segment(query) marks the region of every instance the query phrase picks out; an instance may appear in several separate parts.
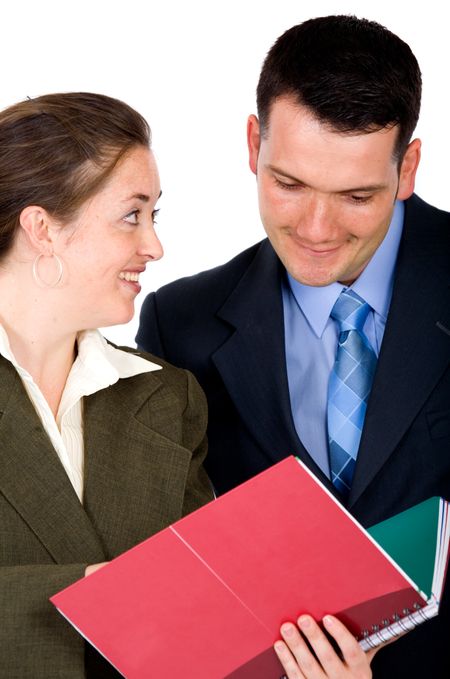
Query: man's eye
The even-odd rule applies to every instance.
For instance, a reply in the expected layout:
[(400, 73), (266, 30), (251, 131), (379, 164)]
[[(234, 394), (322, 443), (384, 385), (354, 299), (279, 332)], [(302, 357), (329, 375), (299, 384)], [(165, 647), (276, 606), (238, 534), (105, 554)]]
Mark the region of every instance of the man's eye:
[(367, 203), (371, 200), (372, 196), (367, 196), (350, 195), (349, 197), (352, 202), (358, 204), (363, 204)]
[(140, 211), (141, 210), (135, 209), (126, 215), (123, 219), (125, 221), (131, 224), (137, 225), (139, 220), (138, 219)]
[(290, 184), (283, 182), (277, 178), (275, 178), (275, 181), (276, 185), (285, 190), (293, 190), (297, 189), (301, 187), (301, 185), (297, 184)]

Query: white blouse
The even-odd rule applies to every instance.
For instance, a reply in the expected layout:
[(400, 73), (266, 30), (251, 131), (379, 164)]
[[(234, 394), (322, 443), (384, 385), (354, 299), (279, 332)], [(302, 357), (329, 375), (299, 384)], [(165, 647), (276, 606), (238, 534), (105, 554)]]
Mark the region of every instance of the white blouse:
[(0, 354), (15, 367), (70, 480), (81, 503), (83, 497), (84, 453), (82, 397), (92, 394), (113, 384), (121, 379), (144, 373), (161, 369), (161, 367), (141, 357), (115, 348), (108, 344), (98, 330), (81, 331), (77, 336), (78, 353), (68, 376), (56, 417), (56, 420), (45, 398), (29, 373), (18, 364), (12, 353), (6, 332), (0, 324)]

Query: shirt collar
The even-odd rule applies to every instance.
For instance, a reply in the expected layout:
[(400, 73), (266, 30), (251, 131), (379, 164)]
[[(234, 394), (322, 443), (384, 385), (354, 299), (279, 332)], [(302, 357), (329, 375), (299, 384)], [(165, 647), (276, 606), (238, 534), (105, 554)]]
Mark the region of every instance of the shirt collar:
[(69, 374), (60, 403), (57, 416), (58, 421), (83, 397), (93, 394), (116, 383), (120, 379), (162, 369), (160, 366), (136, 355), (113, 347), (108, 343), (98, 330), (86, 330), (77, 334), (78, 354)]
[[(402, 201), (396, 201), (393, 214), (389, 228), (382, 242), (357, 280), (350, 287), (371, 306), (377, 314), (386, 320), (392, 294), (393, 282), (396, 260), (403, 227), (404, 213), (404, 205)], [(301, 309), (313, 331), (319, 339), (322, 336), (332, 309), (339, 295), (345, 286), (337, 282), (321, 287), (314, 287), (301, 284), (287, 272), (288, 283), (295, 299)]]
[[(108, 343), (98, 330), (88, 330), (78, 333), (77, 338), (78, 354), (67, 379), (60, 405), (58, 416), (64, 413), (80, 398), (94, 393), (115, 383), (120, 379), (162, 369), (161, 366), (134, 354), (115, 348)], [(0, 354), (12, 363), (22, 378), (29, 382), (33, 382), (32, 377), (17, 362), (12, 352), (5, 329), (0, 324)]]
[[(109, 344), (97, 329), (78, 332), (77, 339), (78, 354), (71, 371), (76, 367), (76, 371), (81, 373), (90, 381), (107, 386), (116, 382), (121, 379), (152, 371), (160, 370), (161, 366), (141, 357), (117, 348)], [(16, 369), (20, 368), (21, 372), (26, 372), (19, 365), (12, 352), (7, 334), (4, 328), (0, 324), (0, 354), (12, 363)]]
[(105, 339), (98, 330), (81, 331), (77, 336), (78, 354), (67, 379), (58, 412), (58, 416), (63, 415), (76, 402), (82, 397), (90, 395), (116, 383), (120, 379), (161, 369), (161, 367), (143, 358), (116, 348), (107, 343)]
[(71, 372), (75, 369), (79, 378), (81, 374), (87, 381), (105, 386), (113, 384), (122, 378), (127, 378), (135, 375), (162, 369), (160, 366), (132, 353), (121, 350), (109, 344), (98, 330), (88, 330), (78, 333), (77, 337), (78, 353)]

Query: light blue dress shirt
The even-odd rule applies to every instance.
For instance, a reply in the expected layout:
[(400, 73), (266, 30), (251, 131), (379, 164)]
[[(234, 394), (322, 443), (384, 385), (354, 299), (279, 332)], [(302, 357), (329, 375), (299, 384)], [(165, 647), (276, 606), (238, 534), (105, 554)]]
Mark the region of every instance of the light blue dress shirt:
[[(340, 293), (346, 286), (336, 282), (324, 287), (312, 287), (301, 284), (287, 274), (282, 290), (284, 316), (286, 360), (292, 414), (297, 434), (306, 449), (324, 473), (330, 476), (327, 435), (327, 396), (329, 376), (335, 361), (338, 339), (337, 323), (329, 317), (331, 310)], [(396, 260), (403, 227), (404, 209), (403, 202), (397, 201), (387, 234), (362, 273), (350, 287), (372, 307), (363, 329), (378, 357), (380, 349), (391, 299)]]

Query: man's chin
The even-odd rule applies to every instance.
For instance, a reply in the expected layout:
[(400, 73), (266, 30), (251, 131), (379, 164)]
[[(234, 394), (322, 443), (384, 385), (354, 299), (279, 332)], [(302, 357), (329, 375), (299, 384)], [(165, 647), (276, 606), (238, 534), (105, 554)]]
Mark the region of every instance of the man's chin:
[(295, 280), (303, 285), (311, 287), (325, 287), (337, 281), (337, 275), (331, 272), (311, 273), (306, 273), (302, 271), (289, 271), (290, 274)]

